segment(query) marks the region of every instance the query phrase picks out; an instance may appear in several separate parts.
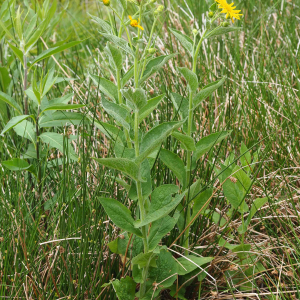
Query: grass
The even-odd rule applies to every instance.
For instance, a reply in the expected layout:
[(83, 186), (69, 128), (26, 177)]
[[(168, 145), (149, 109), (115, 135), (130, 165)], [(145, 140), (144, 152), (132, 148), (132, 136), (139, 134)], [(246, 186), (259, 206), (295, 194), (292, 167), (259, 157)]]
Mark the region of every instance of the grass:
[[(238, 243), (240, 238), (236, 230), (241, 223), (237, 215), (233, 215), (225, 227), (218, 226), (212, 221), (214, 211), (225, 217), (228, 207), (221, 190), (215, 195), (211, 204), (211, 213), (206, 217), (199, 217), (191, 229), (190, 240), (191, 250), (204, 256), (215, 256), (214, 260), (205, 271), (211, 275), (200, 284), (193, 278), (186, 278), (179, 286), (187, 287), (185, 297), (189, 299), (238, 299), (242, 298), (253, 299), (300, 299), (299, 265), (300, 255), (299, 225), (300, 155), (299, 121), (300, 117), (299, 46), (300, 27), (298, 14), (300, 5), (298, 1), (245, 1), (241, 0), (238, 5), (245, 16), (239, 24), (244, 28), (241, 34), (232, 34), (212, 42), (205, 42), (204, 50), (200, 55), (201, 65), (198, 69), (203, 85), (223, 76), (228, 78), (221, 89), (204, 102), (196, 117), (199, 138), (221, 130), (232, 130), (231, 136), (200, 161), (196, 171), (203, 179), (203, 185), (219, 186), (219, 181), (215, 179), (214, 166), (225, 160), (232, 152), (238, 158), (242, 141), (253, 152), (260, 148), (259, 160), (254, 168), (253, 186), (247, 197), (249, 202), (260, 196), (268, 196), (269, 202), (254, 218), (245, 238), (245, 244), (251, 244), (252, 262), (239, 263), (237, 255), (218, 244), (219, 238), (228, 236), (229, 228), (233, 234), (232, 243)], [(116, 299), (111, 286), (103, 288), (102, 285), (131, 271), (118, 256), (109, 251), (107, 244), (121, 233), (108, 219), (97, 199), (100, 195), (115, 198), (128, 205), (128, 194), (115, 181), (115, 172), (104, 169), (93, 163), (89, 157), (112, 155), (113, 149), (103, 135), (93, 125), (82, 124), (65, 128), (61, 132), (67, 136), (71, 133), (78, 136), (74, 143), (81, 159), (79, 164), (64, 159), (62, 165), (57, 165), (58, 153), (52, 153), (51, 169), (42, 165), (43, 175), (42, 201), (37, 201), (32, 177), (29, 173), (11, 172), (1, 166), (0, 171), (1, 186), (0, 245), (0, 297), (10, 299)], [(44, 39), (48, 45), (65, 39), (76, 40), (89, 37), (85, 42), (56, 57), (60, 65), (71, 77), (77, 78), (76, 101), (84, 100), (88, 107), (85, 113), (97, 120), (108, 120), (100, 107), (100, 93), (88, 78), (88, 73), (110, 77), (108, 65), (100, 53), (105, 44), (86, 12), (106, 18), (106, 11), (98, 2), (87, 0), (72, 2), (54, 30), (55, 35), (46, 35)], [(210, 4), (205, 1), (179, 0), (163, 1), (168, 9), (159, 23), (156, 41), (161, 53), (180, 53), (165, 69), (148, 82), (147, 89), (157, 95), (165, 91), (167, 98), (149, 118), (144, 126), (153, 127), (159, 114), (161, 122), (177, 118), (170, 97), (171, 91), (187, 95), (186, 85), (175, 71), (175, 66), (185, 66), (191, 63), (169, 31), (168, 26), (190, 34), (193, 22), (202, 31), (204, 16)], [(12, 76), (11, 90), (20, 104), (23, 98), (22, 85), (18, 64), (9, 57), (6, 43), (2, 38), (0, 52), (1, 62)], [(12, 132), (0, 137), (0, 162), (18, 156), (26, 150), (26, 143)], [(158, 158), (152, 170), (152, 177), (157, 184), (174, 183), (175, 178)], [(49, 97), (59, 97), (72, 87), (61, 82), (51, 92)], [(254, 274), (243, 273), (243, 264), (261, 264), (261, 272)], [(14, 112), (7, 109), (1, 111), (0, 128), (2, 129)], [(176, 228), (162, 241), (169, 247), (179, 235)], [(175, 151), (178, 146), (173, 138), (168, 138), (163, 147)], [(182, 242), (180, 238), (171, 249), (179, 253), (183, 253)], [(41, 64), (40, 72), (56, 65), (52, 59), (46, 64)], [(173, 299), (168, 292), (164, 292), (160, 299)], [(38, 54), (44, 48), (43, 42), (39, 40), (37, 50)], [(62, 10), (63, 0), (57, 9)], [(136, 204), (131, 205), (132, 212)]]

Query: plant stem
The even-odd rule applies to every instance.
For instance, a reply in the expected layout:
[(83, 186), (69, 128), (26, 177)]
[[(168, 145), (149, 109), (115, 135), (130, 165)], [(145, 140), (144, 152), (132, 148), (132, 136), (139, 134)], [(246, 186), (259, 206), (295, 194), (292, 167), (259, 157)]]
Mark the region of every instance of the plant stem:
[[(187, 136), (191, 137), (192, 135), (193, 112), (193, 98), (194, 94), (190, 89), (189, 94), (189, 108), (188, 123)], [(200, 49), (205, 36), (207, 30), (205, 30), (198, 44), (193, 56), (193, 61), (192, 70), (196, 75), (197, 60)], [(191, 164), (192, 160), (191, 151), (188, 150), (187, 153), (186, 179), (186, 184), (188, 188), (190, 186)], [(186, 207), (187, 211), (186, 216), (186, 220), (185, 224), (187, 225), (190, 223), (191, 219), (191, 215), (189, 203), (189, 192), (186, 198), (186, 203), (187, 203)], [(184, 238), (184, 246), (187, 250), (189, 247), (189, 228), (188, 228), (185, 233)], [(187, 255), (189, 251), (185, 250), (185, 255)]]
[[(142, 222), (145, 218), (146, 213), (145, 210), (144, 201), (142, 193), (142, 188), (141, 181), (137, 179), (136, 183), (140, 213), (140, 218)], [(135, 112), (134, 130), (135, 136), (135, 156), (138, 157), (139, 155), (139, 112), (137, 109)], [(143, 280), (143, 283), (141, 283), (140, 290), (140, 297), (141, 299), (144, 295), (146, 291), (146, 283), (148, 270), (148, 266), (147, 266), (143, 268), (142, 276)], [(143, 226), (141, 229), (142, 229), (144, 248), (144, 254), (148, 253), (147, 229), (147, 226)]]
[(24, 109), (25, 115), (28, 115), (28, 100), (27, 96), (25, 92), (27, 88), (28, 75), (27, 64), (27, 58), (24, 52), (23, 56), (24, 64), (24, 80), (23, 84), (24, 96)]
[[(139, 82), (139, 41), (141, 33), (141, 29), (139, 27), (138, 29), (138, 35), (136, 49), (134, 64), (134, 74), (135, 88), (138, 88)], [(141, 23), (142, 13), (142, 6), (140, 6), (139, 11), (139, 17)]]

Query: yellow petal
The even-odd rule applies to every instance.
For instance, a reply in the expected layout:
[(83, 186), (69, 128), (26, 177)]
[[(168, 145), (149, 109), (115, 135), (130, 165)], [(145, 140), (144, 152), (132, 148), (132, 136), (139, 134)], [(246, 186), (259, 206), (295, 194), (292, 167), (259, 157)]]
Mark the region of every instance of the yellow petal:
[(132, 19), (132, 17), (130, 15), (128, 16), (131, 21)]
[(136, 26), (142, 30), (144, 30), (144, 28), (142, 26), (138, 25)]

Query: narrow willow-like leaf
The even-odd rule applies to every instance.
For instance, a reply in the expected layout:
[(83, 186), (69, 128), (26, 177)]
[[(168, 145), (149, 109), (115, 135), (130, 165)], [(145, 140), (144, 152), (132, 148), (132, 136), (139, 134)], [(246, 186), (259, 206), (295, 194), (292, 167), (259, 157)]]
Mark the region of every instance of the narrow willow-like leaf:
[(122, 76), (121, 82), (121, 86), (124, 87), (129, 80), (134, 76), (134, 66), (133, 66), (123, 75), (125, 76)]
[(139, 123), (140, 123), (155, 109), (165, 96), (165, 94), (162, 94), (147, 101), (147, 104), (140, 110), (139, 115)]
[(115, 102), (119, 101), (118, 100), (118, 90), (116, 85), (110, 81), (104, 78), (94, 75), (90, 74), (90, 76), (94, 82), (97, 88), (104, 93), (104, 94)]
[(81, 108), (85, 106), (86, 105), (80, 104), (54, 104), (56, 105), (51, 105), (44, 109), (41, 113), (41, 114), (46, 111), (55, 110), (55, 111), (60, 110), (68, 110)]
[(145, 219), (142, 221), (136, 221), (134, 225), (137, 228), (144, 226), (150, 223), (160, 219), (166, 216), (167, 215), (176, 208), (179, 203), (180, 203), (184, 196), (184, 194), (180, 194), (182, 195), (176, 195), (176, 197), (170, 202), (168, 204), (157, 210), (147, 214)]
[(121, 106), (115, 103), (109, 101), (104, 98), (102, 100), (102, 105), (106, 112), (110, 115), (119, 123), (125, 128), (129, 131), (130, 130), (130, 126), (129, 123), (127, 123), (126, 119), (128, 115), (129, 115), (127, 110)]
[(111, 27), (109, 23), (99, 18), (88, 13), (88, 15), (92, 18), (94, 22), (100, 25), (103, 31), (104, 30), (106, 33), (111, 34), (112, 32), (112, 31)]
[(180, 127), (184, 122), (184, 121), (180, 122), (170, 122), (161, 124), (153, 128), (149, 131), (146, 134), (143, 139), (141, 143), (140, 150), (140, 156), (135, 161), (139, 164), (140, 163), (149, 155), (160, 146), (160, 145), (166, 138), (168, 136), (172, 133), (172, 131)]
[(187, 82), (190, 90), (191, 92), (195, 92), (197, 90), (198, 86), (198, 79), (196, 74), (189, 69), (185, 67), (178, 67), (179, 72), (181, 73)]
[(17, 57), (20, 61), (24, 68), (24, 59), (23, 52), (16, 47), (11, 44), (12, 43), (7, 42), (7, 43)]
[(222, 85), (225, 81), (226, 77), (223, 77), (222, 79), (216, 82), (212, 83), (211, 83), (203, 88), (200, 92), (195, 95), (193, 99), (193, 109), (197, 108), (201, 103), (204, 100), (208, 97)]
[(135, 294), (136, 284), (132, 278), (128, 276), (124, 278), (119, 279), (121, 280), (114, 280), (112, 283), (114, 289), (116, 293), (119, 300), (134, 300), (135, 298)]
[(117, 37), (117, 36), (110, 34), (108, 34), (100, 32), (101, 36), (102, 35), (108, 40), (116, 45), (122, 49), (128, 54), (134, 56), (135, 54), (131, 48), (129, 47), (128, 43), (125, 39)]
[(220, 35), (227, 34), (227, 33), (237, 31), (243, 29), (240, 27), (219, 27), (210, 31), (205, 35), (205, 39), (206, 39)]
[(61, 46), (56, 47), (48, 49), (43, 52), (35, 58), (30, 65), (29, 69), (31, 69), (33, 65), (40, 61), (49, 57), (52, 55), (54, 55), (67, 49), (77, 45), (83, 42), (83, 40), (81, 41), (76, 41), (61, 45)]
[(130, 177), (136, 181), (144, 181), (141, 177), (140, 173), (140, 169), (138, 165), (133, 161), (126, 158), (93, 158), (94, 160), (107, 167), (115, 169), (122, 172)]
[(13, 128), (14, 127), (18, 124), (30, 117), (34, 120), (34, 116), (32, 115), (20, 115), (22, 116), (17, 116), (12, 118), (6, 125), (2, 131), (0, 135), (2, 135), (6, 132)]
[(146, 66), (143, 77), (140, 79), (139, 84), (141, 84), (146, 80), (152, 75), (155, 73), (167, 63), (167, 61), (171, 59), (177, 55), (176, 53), (174, 54), (173, 54), (162, 56), (157, 57), (149, 61), (147, 65)]
[[(66, 154), (63, 152), (67, 150), (65, 146), (64, 148), (64, 139), (63, 135), (53, 132), (45, 132), (40, 135), (40, 139), (45, 143), (50, 145), (50, 147), (58, 149), (58, 150), (64, 154)], [(75, 152), (71, 145), (69, 143), (68, 147), (68, 153), (71, 160), (77, 161), (78, 159), (78, 157)]]
[(142, 237), (142, 235), (141, 231), (133, 226), (134, 222), (134, 219), (132, 218), (130, 210), (117, 200), (108, 198), (99, 198), (99, 200), (101, 204), (104, 208), (107, 214), (114, 224), (120, 228), (126, 231), (128, 231), (137, 235), (138, 236)]
[(37, 20), (37, 15), (36, 13), (32, 19), (31, 19), (29, 23), (26, 27), (26, 29), (24, 33), (24, 35), (25, 41), (28, 41), (32, 33), (35, 28)]
[(191, 151), (195, 151), (196, 149), (194, 139), (191, 137), (178, 132), (173, 132), (172, 135), (173, 136), (179, 141), (182, 143), (185, 149)]
[(187, 50), (192, 57), (193, 54), (193, 40), (189, 37), (185, 35), (179, 31), (174, 29), (169, 28), (169, 29), (179, 41), (186, 50)]
[[(84, 118), (83, 114), (72, 112), (66, 112), (58, 111), (48, 116), (42, 116), (39, 121), (39, 127), (42, 128), (49, 127), (64, 126), (67, 124), (78, 125), (82, 123)], [(86, 119), (86, 123), (90, 122), (88, 121), (90, 120)]]
[(0, 102), (1, 100), (5, 102), (16, 109), (19, 113), (22, 113), (22, 109), (16, 101), (11, 97), (7, 94), (4, 93), (0, 91)]
[(27, 54), (37, 41), (42, 35), (46, 28), (47, 24), (47, 20), (45, 19), (44, 21), (40, 23), (34, 31), (33, 33), (28, 40), (25, 45), (25, 53)]
[(174, 153), (170, 151), (165, 149), (161, 149), (160, 154), (160, 158), (164, 163), (174, 174), (177, 178), (181, 184), (181, 185), (185, 187), (186, 181), (186, 173), (185, 166), (183, 162), (179, 157), (179, 156)]

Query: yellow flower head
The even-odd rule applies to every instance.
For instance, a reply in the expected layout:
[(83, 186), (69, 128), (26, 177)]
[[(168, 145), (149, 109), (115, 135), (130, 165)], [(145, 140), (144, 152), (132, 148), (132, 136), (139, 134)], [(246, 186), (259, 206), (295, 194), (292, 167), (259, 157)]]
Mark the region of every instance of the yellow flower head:
[(145, 29), (141, 26), (140, 25), (140, 19), (136, 20), (134, 19), (130, 16), (129, 15), (130, 22), (130, 24), (132, 27), (136, 27), (142, 29), (140, 30), (144, 30)]
[(221, 13), (225, 13), (227, 19), (231, 18), (233, 23), (234, 23), (234, 18), (240, 20), (240, 16), (242, 16), (243, 15), (238, 13), (242, 10), (235, 10), (236, 6), (232, 6), (234, 5), (234, 3), (228, 4), (226, 0), (214, 0), (219, 4), (219, 8), (222, 9)]
[(103, 0), (103, 3), (105, 6), (109, 6), (110, 4), (110, 0)]

